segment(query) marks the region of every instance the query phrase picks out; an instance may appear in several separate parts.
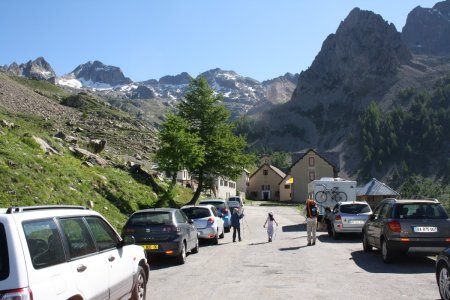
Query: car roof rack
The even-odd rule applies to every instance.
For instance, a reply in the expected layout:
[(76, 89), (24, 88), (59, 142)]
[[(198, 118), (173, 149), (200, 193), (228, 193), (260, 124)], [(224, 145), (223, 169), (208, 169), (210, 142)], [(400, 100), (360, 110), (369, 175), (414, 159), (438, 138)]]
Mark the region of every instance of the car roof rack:
[(22, 212), (31, 211), (41, 210), (62, 209), (75, 209), (86, 210), (90, 210), (90, 208), (84, 206), (70, 205), (40, 205), (36, 206), (13, 206), (8, 208), (6, 212), (8, 214), (18, 213)]

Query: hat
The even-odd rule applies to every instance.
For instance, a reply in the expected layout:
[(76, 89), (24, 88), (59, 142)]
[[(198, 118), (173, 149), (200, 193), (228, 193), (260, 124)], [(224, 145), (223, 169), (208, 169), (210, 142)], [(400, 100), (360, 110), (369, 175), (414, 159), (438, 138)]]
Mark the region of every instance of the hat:
[(273, 214), (273, 212), (269, 212), (268, 214), (272, 216)]

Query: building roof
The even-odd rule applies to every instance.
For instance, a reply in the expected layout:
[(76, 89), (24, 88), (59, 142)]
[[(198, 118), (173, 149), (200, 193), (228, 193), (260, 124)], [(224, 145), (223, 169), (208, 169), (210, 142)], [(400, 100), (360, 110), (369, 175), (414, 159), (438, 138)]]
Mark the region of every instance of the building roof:
[(313, 149), (306, 149), (308, 150), (304, 150), (297, 152), (292, 153), (291, 156), (293, 164), (291, 165), (293, 166), (309, 152), (312, 151), (314, 152), (320, 157), (330, 164), (334, 168), (336, 172), (340, 172), (340, 164), (339, 153), (337, 152), (320, 152)]
[(267, 166), (271, 169), (278, 175), (282, 178), (284, 178), (286, 176), (285, 173), (276, 167), (272, 165), (266, 164), (262, 164), (257, 170), (250, 175), (250, 179), (252, 177), (262, 169), (262, 167)]
[(373, 178), (372, 180), (368, 182), (365, 186), (361, 187), (357, 187), (356, 190), (357, 196), (364, 196), (362, 195), (369, 196), (399, 196), (400, 194), (396, 191), (391, 188), (384, 183), (377, 180), (377, 179)]

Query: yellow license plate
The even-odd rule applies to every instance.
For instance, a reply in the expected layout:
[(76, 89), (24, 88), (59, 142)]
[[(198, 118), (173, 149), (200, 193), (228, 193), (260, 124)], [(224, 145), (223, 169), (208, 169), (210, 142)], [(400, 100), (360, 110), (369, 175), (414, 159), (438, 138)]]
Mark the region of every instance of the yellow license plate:
[(158, 248), (158, 245), (143, 245), (144, 249), (147, 250), (158, 250), (159, 246)]

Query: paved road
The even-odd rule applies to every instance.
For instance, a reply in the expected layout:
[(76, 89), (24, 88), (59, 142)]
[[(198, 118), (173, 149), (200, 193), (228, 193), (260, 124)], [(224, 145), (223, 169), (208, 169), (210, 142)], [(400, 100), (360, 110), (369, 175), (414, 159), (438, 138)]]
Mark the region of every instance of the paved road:
[[(379, 251), (364, 253), (358, 236), (347, 237), (337, 241), (328, 237), (326, 232), (319, 232), (316, 246), (306, 247), (306, 232), (303, 224), (304, 218), (292, 207), (253, 207), (247, 206), (244, 221), (243, 242), (232, 243), (231, 233), (227, 233), (217, 246), (202, 243), (198, 254), (189, 255), (185, 265), (175, 265), (165, 259), (152, 261), (148, 289), (148, 300), (190, 299), (350, 299), (440, 299), (434, 275), (434, 260), (430, 258), (404, 258), (392, 266), (382, 263)], [(268, 244), (266, 231), (262, 226), (269, 211), (273, 211), (279, 226), (274, 242)]]

